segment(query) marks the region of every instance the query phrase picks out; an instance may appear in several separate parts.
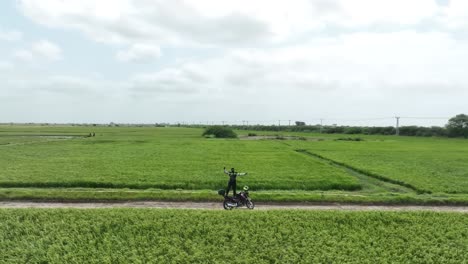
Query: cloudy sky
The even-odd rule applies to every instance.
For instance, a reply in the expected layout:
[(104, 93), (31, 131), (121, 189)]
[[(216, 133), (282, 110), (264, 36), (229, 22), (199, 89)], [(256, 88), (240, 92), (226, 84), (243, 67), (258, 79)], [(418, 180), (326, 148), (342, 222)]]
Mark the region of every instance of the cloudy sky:
[(209, 0), (1, 0), (0, 5), (0, 122), (122, 122), (129, 123), (235, 121), (248, 120), (253, 123), (278, 122), (273, 120), (301, 120), (318, 124), (321, 117), (325, 123), (385, 125), (394, 123), (393, 116), (424, 117), (428, 119), (402, 119), (402, 124), (441, 125), (447, 123), (442, 118), (468, 112), (468, 0), (300, 0), (283, 1), (265, 0), (241, 0), (231, 1)]

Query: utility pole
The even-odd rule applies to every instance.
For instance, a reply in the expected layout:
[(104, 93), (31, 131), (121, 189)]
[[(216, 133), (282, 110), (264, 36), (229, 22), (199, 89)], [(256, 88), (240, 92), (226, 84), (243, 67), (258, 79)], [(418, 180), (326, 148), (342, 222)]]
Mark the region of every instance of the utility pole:
[(291, 120), (288, 120), (288, 126), (291, 126)]
[(225, 121), (222, 121), (222, 125), (224, 126), (225, 125)]
[(399, 121), (400, 117), (395, 117), (396, 119), (396, 136), (399, 136), (399, 131), (400, 133), (399, 128)]
[(322, 133), (323, 129), (323, 119), (320, 119), (320, 133)]
[(278, 120), (278, 126), (281, 126), (281, 120)]

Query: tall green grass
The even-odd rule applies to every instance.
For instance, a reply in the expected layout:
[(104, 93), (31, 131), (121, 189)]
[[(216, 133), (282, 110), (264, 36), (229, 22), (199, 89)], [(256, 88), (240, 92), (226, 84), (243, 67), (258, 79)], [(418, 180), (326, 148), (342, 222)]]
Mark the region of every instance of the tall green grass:
[[(149, 188), (172, 189), (218, 189), (224, 187), (229, 179), (223, 172), (223, 167), (234, 167), (240, 171), (246, 171), (250, 175), (238, 178), (238, 185), (250, 185), (253, 190), (283, 189), (320, 190), (357, 190), (361, 188), (357, 180), (342, 169), (338, 169), (326, 163), (313, 160), (286, 147), (281, 142), (269, 141), (252, 141), (217, 139), (208, 139), (201, 136), (202, 129), (174, 128), (93, 128), (97, 137), (65, 140), (0, 147), (0, 167), (0, 187), (76, 187), (99, 188), (127, 188), (144, 189)], [(83, 127), (51, 128), (41, 127), (39, 132), (32, 128), (22, 128), (31, 133), (62, 133), (66, 131), (72, 133), (85, 132)]]
[(291, 142), (294, 148), (305, 149), (310, 152), (369, 174), (395, 181), (407, 186), (411, 186), (420, 192), (468, 193), (468, 140), (439, 138), (379, 137), (375, 136), (361, 142), (354, 142), (327, 140), (321, 141), (297, 141)]
[(304, 211), (289, 210), (277, 211), (247, 211), (237, 210), (233, 212), (219, 211), (137, 209), (0, 209), (0, 259), (6, 263), (458, 263), (464, 263), (468, 257), (468, 214), (417, 212), (370, 212)]

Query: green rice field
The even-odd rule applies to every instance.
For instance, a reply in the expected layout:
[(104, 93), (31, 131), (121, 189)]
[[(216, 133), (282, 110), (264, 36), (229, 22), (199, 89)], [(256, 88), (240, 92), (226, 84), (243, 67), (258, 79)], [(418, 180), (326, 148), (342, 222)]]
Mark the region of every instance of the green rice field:
[[(228, 179), (223, 173), (223, 167), (234, 167), (239, 171), (248, 172), (247, 176), (239, 177), (238, 186), (249, 185), (259, 201), (288, 201), (394, 203), (468, 203), (468, 140), (459, 139), (356, 135), (361, 141), (351, 141), (339, 135), (328, 135), (301, 133), (281, 133), (266, 132), (255, 137), (247, 137), (248, 131), (239, 131), (239, 139), (218, 139), (202, 137), (203, 128), (167, 127), (39, 126), (1, 125), (0, 130), (0, 199), (120, 200), (150, 200), (154, 199), (173, 200), (217, 200), (216, 190), (225, 187)], [(86, 137), (90, 133), (95, 133), (95, 137)]]
[[(201, 130), (197, 129), (175, 128), (141, 129), (135, 128), (118, 128), (114, 129), (102, 129), (95, 138), (83, 138), (59, 139), (52, 137), (50, 141), (44, 141), (44, 137), (33, 135), (29, 137), (30, 143), (20, 143), (0, 146), (0, 165), (3, 169), (0, 173), (0, 186), (5, 187), (106, 187), (110, 188), (211, 189), (215, 189), (225, 185), (227, 178), (223, 173), (223, 166), (236, 167), (249, 173), (248, 183), (258, 189), (282, 189), (323, 190), (337, 189), (350, 190), (360, 189), (357, 180), (344, 171), (312, 159), (288, 149), (278, 142), (205, 139), (200, 136)], [(239, 177), (240, 183), (245, 180)], [(22, 134), (21, 139), (27, 137)]]
[(462, 139), (432, 138), (419, 138), (415, 137), (409, 138), (370, 137), (366, 141), (356, 142), (336, 141), (332, 140), (294, 144), (295, 147), (304, 148), (311, 152), (340, 163), (377, 175), (409, 184), (425, 192), (468, 193), (468, 140)]
[(0, 209), (0, 259), (6, 263), (458, 263), (465, 263), (468, 257), (468, 214), (455, 213), (405, 212), (356, 212), (283, 210), (261, 211), (237, 211), (233, 212), (192, 210), (146, 209)]

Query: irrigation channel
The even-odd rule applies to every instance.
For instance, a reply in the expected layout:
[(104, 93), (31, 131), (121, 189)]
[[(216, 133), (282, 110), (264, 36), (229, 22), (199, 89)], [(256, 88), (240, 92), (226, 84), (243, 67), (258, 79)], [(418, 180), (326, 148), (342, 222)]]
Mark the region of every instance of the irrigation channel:
[[(85, 209), (108, 208), (154, 208), (177, 209), (191, 209), (214, 210), (223, 210), (221, 202), (217, 203), (213, 202), (175, 202), (153, 201), (127, 202), (88, 202), (84, 203), (78, 202), (49, 202), (15, 201), (0, 201), (0, 208), (68, 208)], [(276, 203), (257, 203), (254, 210), (331, 210), (354, 211), (425, 211), (448, 212), (453, 212), (468, 213), (468, 206), (427, 206), (383, 205), (355, 205), (333, 204), (325, 204), (321, 205), (317, 204), (291, 203), (280, 204)], [(249, 210), (245, 208), (236, 210)]]

